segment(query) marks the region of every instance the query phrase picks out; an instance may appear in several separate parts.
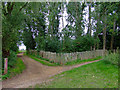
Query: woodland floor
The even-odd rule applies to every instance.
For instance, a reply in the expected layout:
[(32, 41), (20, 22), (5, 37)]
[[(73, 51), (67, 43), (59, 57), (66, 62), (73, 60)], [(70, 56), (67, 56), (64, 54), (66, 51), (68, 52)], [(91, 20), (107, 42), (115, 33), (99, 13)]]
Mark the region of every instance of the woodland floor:
[[(43, 65), (40, 63), (32, 59), (27, 56), (20, 55), (22, 56), (20, 58), (22, 59), (26, 66), (26, 69), (20, 74), (14, 77), (3, 81), (2, 83), (2, 87), (5, 88), (29, 88), (27, 87), (31, 86), (42, 83), (42, 82), (51, 80), (50, 77), (60, 73), (64, 71), (70, 70), (70, 69), (82, 66), (83, 65), (99, 61), (99, 60), (92, 61), (76, 65), (70, 66), (47, 66)], [(20, 56), (19, 54), (18, 56)]]

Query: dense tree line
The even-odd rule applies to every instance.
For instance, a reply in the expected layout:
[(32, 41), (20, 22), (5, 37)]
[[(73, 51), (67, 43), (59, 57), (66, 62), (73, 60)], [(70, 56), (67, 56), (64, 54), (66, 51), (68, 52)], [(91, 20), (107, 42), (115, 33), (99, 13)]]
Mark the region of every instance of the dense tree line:
[[(77, 52), (90, 50), (101, 49), (106, 49), (111, 50), (115, 49), (120, 46), (120, 15), (120, 2), (100, 2), (102, 3), (94, 2), (68, 2), (70, 3), (64, 2), (35, 2), (27, 3), (7, 2), (3, 2), (2, 5), (2, 26), (3, 24), (2, 33), (3, 31), (2, 36), (3, 36), (2, 41), (3, 46), (2, 44), (3, 57), (5, 57), (9, 56), (10, 52), (10, 50), (15, 51), (19, 50), (18, 49), (18, 45), (20, 45), (20, 41), (24, 41), (23, 42), (27, 48), (27, 50), (32, 49), (49, 51), (54, 52)], [(65, 9), (67, 13), (67, 15), (65, 18), (64, 15)], [(60, 22), (62, 22), (62, 31), (60, 28)], [(67, 25), (64, 24), (64, 19), (66, 19)], [(88, 20), (86, 20), (85, 16), (88, 16)], [(85, 33), (85, 28), (87, 28), (87, 33)], [(87, 14), (86, 9), (88, 9), (88, 13)]]

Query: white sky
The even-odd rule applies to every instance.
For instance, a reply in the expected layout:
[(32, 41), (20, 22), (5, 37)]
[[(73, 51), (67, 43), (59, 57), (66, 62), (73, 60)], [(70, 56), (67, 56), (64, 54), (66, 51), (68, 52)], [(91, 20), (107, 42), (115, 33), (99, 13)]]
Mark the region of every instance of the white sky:
[[(67, 9), (66, 8), (64, 8), (64, 11), (63, 14), (61, 13), (63, 15), (63, 22), (62, 22), (62, 17), (60, 17), (60, 25), (59, 25), (59, 28), (60, 28), (60, 33), (65, 26), (67, 25), (67, 21), (66, 20), (68, 15), (67, 13)], [(64, 27), (63, 27), (62, 23), (64, 24)], [(65, 6), (64, 6), (65, 7)]]
[(22, 49), (26, 50), (26, 46), (22, 43), (19, 47), (19, 50), (23, 50)]

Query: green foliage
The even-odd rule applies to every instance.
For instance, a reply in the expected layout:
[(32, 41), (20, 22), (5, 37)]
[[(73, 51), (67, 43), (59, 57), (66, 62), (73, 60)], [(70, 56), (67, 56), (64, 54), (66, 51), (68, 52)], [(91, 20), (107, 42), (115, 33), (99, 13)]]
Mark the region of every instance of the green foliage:
[(16, 43), (15, 43), (11, 45), (10, 50), (15, 51), (13, 52), (18, 52), (19, 49)]
[(35, 39), (37, 43), (37, 50), (44, 50), (45, 48), (45, 40), (43, 36), (40, 36), (40, 33)]
[(7, 74), (3, 75), (2, 76), (2, 80), (4, 80), (8, 78), (9, 78), (9, 73), (8, 75), (9, 71)]
[(67, 21), (69, 21), (72, 27), (73, 25), (71, 24), (75, 23), (74, 27), (75, 29), (75, 37), (77, 38), (81, 36), (83, 32), (84, 27), (83, 23), (84, 23), (83, 17), (84, 13), (83, 11), (86, 6), (84, 2), (69, 2), (67, 5), (67, 9), (68, 17)]
[(18, 74), (22, 73), (22, 71), (26, 68), (24, 63), (23, 62), (20, 58), (17, 58), (16, 63), (15, 62), (14, 67), (8, 67), (8, 73), (4, 75), (2, 75), (2, 78), (3, 80), (9, 78), (13, 77)]
[(54, 3), (50, 2), (48, 6), (49, 13), (47, 14), (49, 14), (48, 18), (49, 22), (48, 29), (48, 34), (51, 35), (52, 39), (54, 38), (58, 38), (58, 29), (59, 31), (58, 27), (59, 29), (59, 23), (60, 19), (59, 21), (60, 16), (59, 13), (60, 13), (60, 9), (59, 8), (61, 7), (61, 3), (57, 2), (52, 2)]
[(45, 51), (55, 52), (59, 52), (60, 50), (60, 44), (61, 46), (60, 42), (55, 39), (54, 40), (48, 39), (45, 44)]
[(11, 76), (15, 76), (17, 74), (23, 73), (21, 72), (26, 68), (24, 62), (19, 58), (17, 58), (17, 61), (14, 68), (10, 70)]
[[(2, 46), (3, 54), (2, 53), (3, 57), (5, 57), (9, 56), (9, 51), (11, 50), (16, 51), (18, 50), (17, 45), (17, 44), (20, 40), (20, 36), (19, 31), (22, 27), (22, 26), (24, 19), (26, 16), (22, 10), (23, 8), (24, 10), (25, 6), (24, 7), (22, 6), (26, 4), (25, 3), (9, 2), (2, 2), (2, 37), (3, 35), (2, 40), (2, 44), (3, 48)], [(6, 53), (6, 52), (8, 52), (7, 56)]]
[(63, 36), (64, 35), (62, 42), (62, 47), (60, 48), (62, 48), (61, 52), (74, 52), (74, 48), (73, 43), (74, 40), (70, 38), (70, 37), (74, 36), (74, 32), (73, 34), (72, 32), (74, 28), (70, 27), (72, 26), (69, 26), (65, 27), (62, 31)]
[(42, 2), (37, 3), (35, 2), (31, 2), (33, 3), (29, 3), (26, 10), (25, 10), (27, 17), (25, 20), (25, 24), (24, 26), (25, 30), (24, 28), (22, 36), (23, 40), (23, 42), (26, 46), (28, 51), (28, 49), (35, 49), (36, 46), (37, 48), (37, 50), (41, 50), (44, 49), (44, 45), (45, 33), (46, 32), (45, 27), (46, 27), (45, 24), (45, 15), (46, 11), (45, 7), (45, 3), (40, 3)]
[(15, 52), (14, 51), (10, 51), (10, 56), (8, 58), (8, 66), (10, 67), (14, 67), (15, 63), (16, 65), (17, 60), (17, 56)]
[(74, 43), (72, 39), (68, 38), (67, 37), (64, 41), (63, 39), (62, 48), (62, 52), (74, 52), (75, 50)]
[(25, 29), (23, 32), (23, 42), (26, 47), (27, 50), (31, 49), (35, 49), (36, 43), (32, 35), (33, 35), (31, 31), (29, 29)]
[[(107, 40), (106, 38), (107, 49), (109, 49), (112, 35), (115, 42), (115, 44), (113, 41), (113, 48), (115, 48), (120, 45), (118, 41), (119, 41), (119, 35), (120, 29), (119, 31), (120, 23), (119, 18), (120, 12), (118, 6), (119, 6), (119, 2), (114, 3), (110, 2), (102, 3), (97, 2), (95, 3), (75, 2), (68, 2), (70, 3), (62, 2), (38, 2), (40, 3), (33, 2), (25, 3), (27, 2), (22, 3), (12, 2), (3, 2), (2, 5), (2, 31), (3, 39), (2, 37), (3, 51), (3, 57), (8, 57), (9, 55), (9, 51), (11, 50), (17, 52), (18, 49), (17, 44), (20, 44), (21, 39), (27, 48), (27, 50), (30, 49), (42, 50), (54, 52), (74, 52), (87, 51), (91, 49), (91, 47), (97, 47), (97, 49), (102, 48), (103, 42), (102, 36), (106, 36), (102, 34), (104, 29), (106, 30), (106, 34)], [(89, 15), (90, 15), (89, 21), (91, 21), (91, 25), (87, 25), (88, 24), (85, 19), (84, 14), (85, 16), (87, 11), (85, 9), (87, 6), (88, 8), (91, 3), (91, 8), (95, 8), (88, 11), (91, 11)], [(86, 26), (86, 27), (92, 30), (93, 34), (91, 37), (84, 33), (85, 28), (85, 24)], [(67, 12), (67, 17), (63, 17), (65, 12)], [(64, 21), (65, 20), (62, 19), (66, 19), (67, 23), (66, 27)], [(62, 30), (59, 29), (61, 28), (60, 24), (62, 24)], [(115, 29), (113, 29), (113, 28), (115, 24)], [(107, 26), (105, 29), (105, 24)], [(59, 21), (62, 20), (62, 23)]]
[(109, 54), (103, 57), (105, 58), (103, 59), (106, 63), (110, 63), (113, 64), (118, 65), (118, 62), (120, 58), (119, 55), (119, 53), (111, 53)]
[(86, 51), (89, 50), (87, 51), (91, 50), (91, 48), (94, 44), (95, 41), (94, 38), (88, 35), (89, 36), (84, 36), (80, 37), (74, 41), (75, 51), (81, 52), (82, 51)]

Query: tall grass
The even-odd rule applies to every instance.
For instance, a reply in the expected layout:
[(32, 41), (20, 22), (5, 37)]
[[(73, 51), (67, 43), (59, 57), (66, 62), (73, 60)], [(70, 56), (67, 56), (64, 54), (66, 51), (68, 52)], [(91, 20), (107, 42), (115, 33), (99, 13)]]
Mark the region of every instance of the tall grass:
[(105, 56), (104, 55), (104, 60), (106, 63), (110, 63), (116, 65), (118, 65), (118, 61), (120, 58), (120, 57), (119, 53), (111, 53), (109, 54)]

